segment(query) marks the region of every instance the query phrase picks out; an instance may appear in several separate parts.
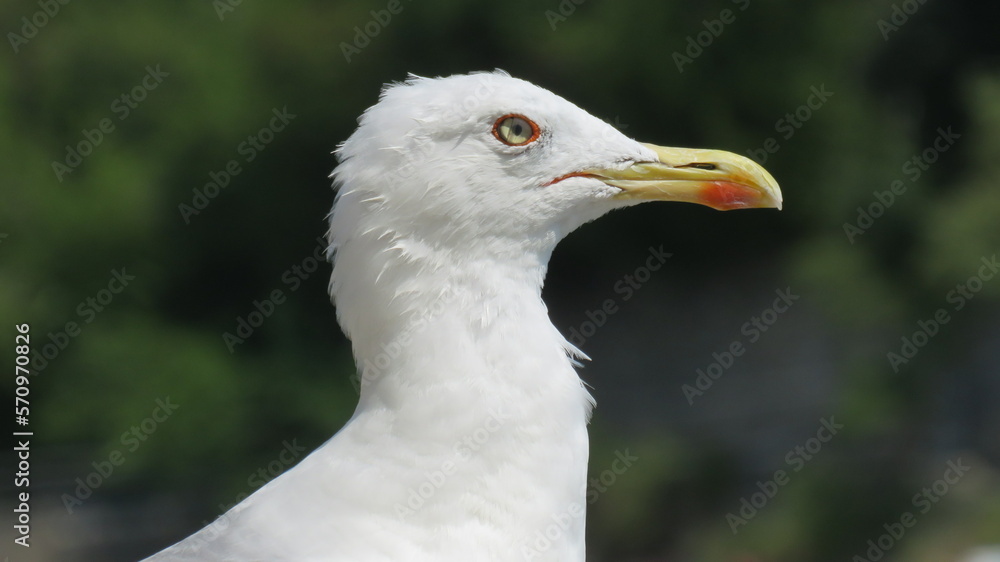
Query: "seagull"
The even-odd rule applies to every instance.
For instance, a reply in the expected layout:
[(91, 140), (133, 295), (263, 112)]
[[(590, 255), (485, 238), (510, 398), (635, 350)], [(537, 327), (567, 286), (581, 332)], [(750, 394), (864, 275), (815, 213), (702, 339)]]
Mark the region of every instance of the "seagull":
[(329, 223), (330, 290), (342, 329), (350, 339), (358, 368), (359, 404), (347, 424), (322, 446), (197, 533), (146, 560), (155, 561), (435, 562), (584, 561), (588, 425), (594, 401), (575, 370), (585, 355), (566, 340), (549, 319), (541, 291), (551, 253), (560, 240), (581, 225), (612, 210), (651, 200), (692, 202), (718, 209), (781, 208), (782, 195), (774, 178), (753, 160), (729, 152), (664, 147), (636, 142), (557, 94), (498, 70), (437, 78), (416, 77), (385, 86), (377, 103), (362, 114), (357, 129), (336, 151), (339, 163), (332, 175), (337, 192)]

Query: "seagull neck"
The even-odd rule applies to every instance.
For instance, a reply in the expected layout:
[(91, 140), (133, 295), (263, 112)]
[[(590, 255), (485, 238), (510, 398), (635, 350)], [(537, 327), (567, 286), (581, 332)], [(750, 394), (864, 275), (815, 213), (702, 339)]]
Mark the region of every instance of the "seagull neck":
[[(450, 260), (434, 254), (404, 259), (387, 259), (391, 252), (372, 253), (349, 247), (339, 248), (333, 284), (341, 322), (353, 340), (361, 381), (361, 398), (347, 431), (349, 438), (376, 448), (390, 466), (402, 465), (401, 479), (448, 471), (447, 481), (426, 498), (405, 507), (452, 521), (458, 529), (472, 520), (502, 526), (515, 543), (496, 546), (523, 551), (538, 530), (553, 524), (554, 516), (563, 532), (541, 559), (582, 560), (588, 442), (586, 427), (592, 403), (567, 354), (567, 342), (550, 322), (540, 294), (549, 252), (524, 252), (509, 259)], [(480, 541), (493, 540), (493, 535), (476, 537)], [(415, 480), (409, 488), (424, 490)]]
[[(531, 248), (502, 241), (506, 253), (478, 252), (478, 258), (459, 259), (457, 250), (420, 253), (412, 244), (397, 238), (381, 252), (368, 249), (341, 248), (334, 270), (334, 289), (341, 323), (352, 339), (361, 378), (361, 410), (374, 402), (386, 407), (388, 397), (400, 400), (394, 407), (406, 407), (405, 399), (411, 395), (415, 401), (424, 393), (463, 393), (463, 401), (502, 391), (560, 394), (544, 398), (557, 401), (565, 398), (567, 386), (581, 387), (566, 351), (568, 344), (550, 321), (540, 293), (551, 248)], [(398, 247), (409, 251), (402, 259)]]
[[(563, 357), (562, 338), (552, 326), (541, 298), (541, 288), (545, 273), (544, 260), (530, 255), (521, 255), (516, 262), (493, 260), (470, 260), (457, 264), (409, 262), (397, 265), (395, 271), (383, 270), (377, 283), (397, 280), (395, 286), (385, 291), (386, 301), (381, 309), (369, 308), (365, 341), (356, 341), (355, 347), (362, 370), (370, 373), (400, 371), (401, 376), (425, 372), (414, 368), (419, 364), (445, 376), (469, 371), (468, 359), (504, 353), (518, 355), (524, 339), (544, 336), (544, 340)], [(408, 384), (421, 384), (411, 379)]]

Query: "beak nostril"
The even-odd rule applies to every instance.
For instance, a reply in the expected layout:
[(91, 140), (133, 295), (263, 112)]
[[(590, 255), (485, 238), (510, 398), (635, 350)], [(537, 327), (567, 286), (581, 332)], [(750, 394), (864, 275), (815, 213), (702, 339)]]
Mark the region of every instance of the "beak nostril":
[(685, 165), (679, 166), (677, 168), (694, 168), (704, 170), (717, 170), (717, 165), (710, 163), (693, 163)]

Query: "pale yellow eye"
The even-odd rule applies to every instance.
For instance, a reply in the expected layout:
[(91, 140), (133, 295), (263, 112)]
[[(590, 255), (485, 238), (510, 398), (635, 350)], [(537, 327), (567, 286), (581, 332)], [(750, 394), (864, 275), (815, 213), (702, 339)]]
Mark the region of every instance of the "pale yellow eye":
[(525, 145), (537, 139), (540, 133), (539, 127), (531, 120), (521, 115), (511, 114), (499, 118), (495, 123), (493, 127), (493, 133), (496, 138), (507, 145), (518, 146)]

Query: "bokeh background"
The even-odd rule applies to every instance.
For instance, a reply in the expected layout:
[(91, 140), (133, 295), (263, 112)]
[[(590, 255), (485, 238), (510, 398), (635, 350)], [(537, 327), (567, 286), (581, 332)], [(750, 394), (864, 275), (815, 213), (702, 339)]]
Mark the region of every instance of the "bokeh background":
[[(69, 2), (16, 0), (0, 5), (5, 44), (0, 50), (0, 315), (4, 322), (3, 363), (13, 365), (15, 325), (29, 322), (34, 353), (30, 393), (32, 548), (12, 543), (14, 454), (3, 453), (3, 554), (13, 561), (136, 560), (198, 529), (328, 438), (352, 414), (354, 364), (326, 293), (329, 265), (313, 259), (333, 196), (327, 176), (335, 164), (332, 152), (387, 81), (501, 68), (557, 92), (644, 142), (731, 150), (761, 160), (784, 188), (785, 210), (724, 213), (684, 204), (652, 204), (613, 214), (570, 235), (553, 257), (545, 292), (554, 322), (594, 358), (580, 371), (599, 402), (592, 431), (589, 561), (816, 562), (877, 559), (919, 562), (995, 560), (1000, 538), (1000, 278), (990, 265), (1000, 249), (1000, 40), (1000, 3), (970, 0), (797, 2), (792, 0), (463, 2), (452, 0)], [(269, 312), (241, 342), (226, 340), (260, 305)], [(656, 271), (642, 271), (653, 248), (672, 254)], [(778, 290), (796, 297), (783, 313), (773, 308)], [(13, 403), (14, 378), (0, 382), (5, 404)], [(737, 358), (723, 354), (737, 341), (745, 347)], [(265, 302), (277, 290), (285, 298), (270, 308)], [(906, 511), (916, 523), (897, 532)], [(624, 471), (617, 455), (637, 457)], [(753, 336), (754, 317), (768, 329)], [(597, 313), (610, 298), (615, 313)], [(969, 469), (948, 473), (949, 462)]]

